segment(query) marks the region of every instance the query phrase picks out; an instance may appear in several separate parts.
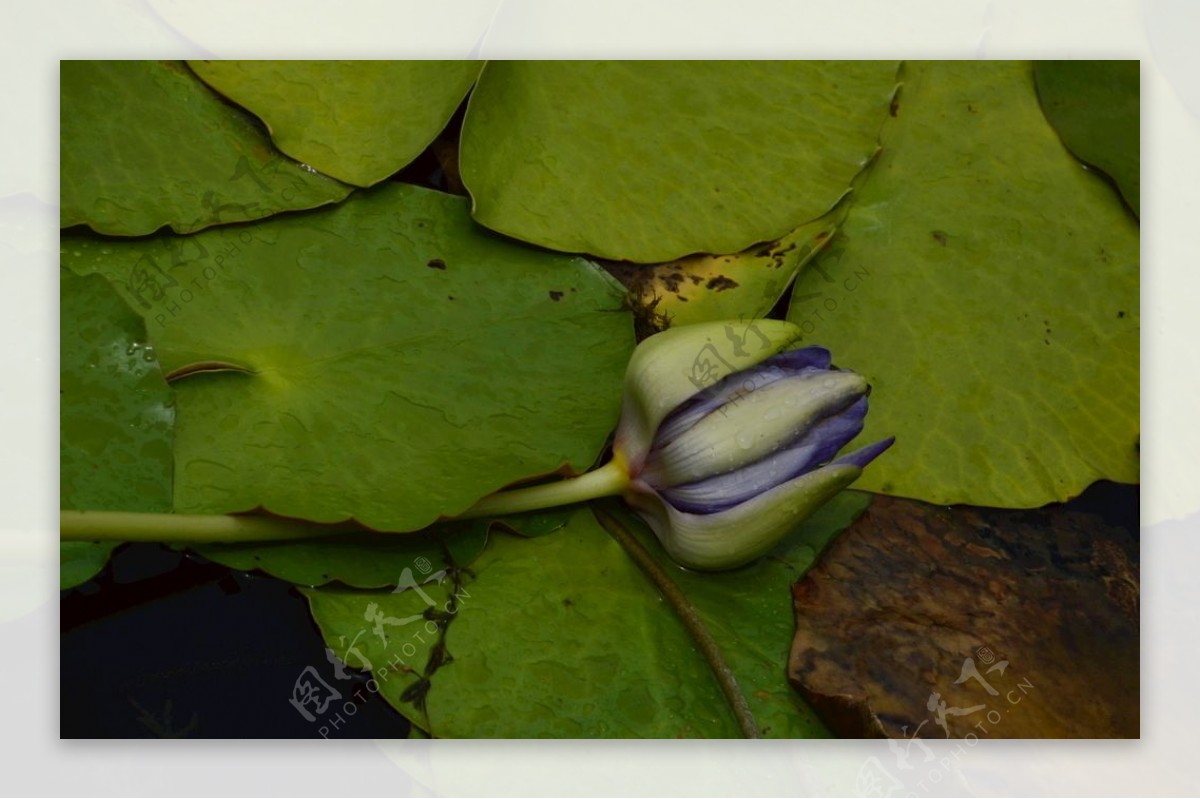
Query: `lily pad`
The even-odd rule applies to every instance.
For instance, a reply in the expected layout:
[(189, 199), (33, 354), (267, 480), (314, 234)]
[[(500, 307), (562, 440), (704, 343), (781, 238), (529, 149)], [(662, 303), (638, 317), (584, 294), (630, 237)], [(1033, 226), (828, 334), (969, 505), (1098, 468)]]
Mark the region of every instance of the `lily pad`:
[(213, 225), (259, 219), (283, 211), (311, 208), (342, 200), (351, 189), (279, 154), (254, 118), (223, 101), (192, 74), (182, 62), (154, 61), (62, 61), (60, 84), (60, 227), (85, 224), (100, 233), (129, 236), (149, 234), (165, 226), (183, 234)]
[[(619, 544), (600, 527), (589, 509), (582, 508), (555, 534), (528, 539), (497, 533), (469, 572), (453, 571), (441, 584), (395, 593), (368, 593), (321, 589), (304, 592), (329, 646), (351, 667), (372, 669), (382, 695), (423, 730), (440, 737), (737, 737), (740, 731), (711, 671), (677, 617)], [(721, 648), (762, 734), (774, 737), (823, 737), (829, 734), (786, 682), (785, 666), (795, 623), (788, 600), (789, 588), (811, 564), (817, 550), (866, 507), (867, 496), (844, 491), (771, 555), (737, 571), (717, 575), (686, 572), (671, 564), (645, 527), (633, 520), (635, 533), (676, 580)], [(381, 617), (382, 637), (374, 634), (374, 622)]]
[(1140, 213), (1140, 73), (1138, 61), (1041, 61), (1034, 64), (1037, 90), (1045, 116), (1058, 132), (1063, 142), (1081, 161), (1102, 170), (1114, 179), (1122, 196), (1135, 213)]
[(825, 345), (871, 382), (874, 391), (862, 441), (896, 435), (896, 446), (858, 480), (857, 488), (944, 503), (1030, 508), (1073, 497), (1098, 478), (1132, 483), (1138, 480), (1139, 340), (1139, 247), (1137, 225), (1100, 177), (1082, 170), (1043, 118), (1032, 85), (1031, 65), (1018, 62), (940, 62), (910, 65), (896, 114), (883, 130), (883, 154), (862, 183), (845, 224), (828, 249), (797, 279), (789, 315), (809, 341)]
[(416, 158), (443, 128), (466, 95), (482, 66), (479, 61), (190, 61), (189, 66), (209, 85), (263, 120), (280, 150), (296, 159), (344, 182), (367, 187), (393, 174)]
[(732, 319), (745, 320), (763, 317), (774, 307), (804, 265), (826, 245), (845, 217), (848, 203), (844, 201), (828, 214), (793, 231), (779, 240), (755, 245), (741, 252), (724, 255), (694, 255), (661, 264), (646, 265), (606, 262), (605, 267), (628, 287), (636, 307), (635, 318), (648, 321), (655, 331), (675, 326)]
[(474, 200), (474, 218), (501, 233), (553, 249), (645, 263), (663, 262), (694, 253), (735, 253), (757, 242), (773, 241), (830, 210), (875, 150), (880, 123), (886, 118), (896, 79), (896, 62), (726, 62), (505, 62), (488, 62), (470, 100), (461, 138), (461, 175)]
[(61, 541), (60, 546), (60, 590), (65, 590), (83, 584), (99, 573), (106, 566), (112, 551), (122, 542), (110, 541), (87, 542), (83, 541)]
[[(61, 509), (166, 512), (171, 508), (171, 437), (174, 414), (173, 399), (146, 336), (144, 324), (101, 276), (81, 277), (63, 269), (60, 286), (60, 503)], [(102, 568), (116, 542), (65, 542), (61, 544), (60, 585), (64, 589), (86, 581)]]
[(63, 262), (78, 271), (104, 271), (135, 302), (148, 297), (140, 273), (169, 276), (178, 284), (157, 304), (142, 308), (177, 396), (175, 510), (182, 513), (227, 513), (262, 508), (279, 515), (325, 523), (355, 519), (373, 529), (411, 531), (460, 513), (483, 496), (533, 474), (584, 471), (595, 460), (619, 416), (622, 376), (634, 343), (619, 284), (590, 262), (524, 248), (494, 237), (471, 223), (465, 199), (396, 183), (378, 187), (322, 213), (271, 219), (250, 227), (216, 229), (187, 237), (99, 245), (75, 238), (64, 243)]

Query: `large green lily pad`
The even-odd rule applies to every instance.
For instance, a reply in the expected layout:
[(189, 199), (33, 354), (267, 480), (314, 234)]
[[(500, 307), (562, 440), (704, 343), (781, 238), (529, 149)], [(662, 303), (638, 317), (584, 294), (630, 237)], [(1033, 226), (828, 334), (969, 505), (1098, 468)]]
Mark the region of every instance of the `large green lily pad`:
[(757, 242), (773, 241), (830, 210), (875, 149), (879, 126), (886, 117), (895, 84), (896, 62), (683, 62), (513, 62), (490, 62), (481, 73), (464, 122), (460, 154), (462, 179), (473, 197), (475, 219), (496, 231), (554, 249), (646, 263), (669, 261), (693, 253), (735, 253)]
[(895, 117), (883, 130), (883, 154), (864, 181), (840, 235), (797, 282), (789, 315), (810, 341), (831, 347), (837, 362), (865, 374), (875, 389), (862, 440), (896, 435), (896, 446), (864, 473), (856, 487), (944, 504), (1032, 507), (1067, 499), (1100, 477), (1126, 482), (1138, 480), (1139, 288), (1138, 233), (1134, 220), (1100, 177), (1081, 169), (1040, 113), (1028, 62), (941, 62), (910, 65)]
[(443, 128), (466, 95), (482, 66), (479, 61), (190, 61), (189, 66), (210, 86), (263, 119), (279, 149), (296, 159), (338, 179), (360, 186), (370, 186), (394, 173), (415, 159)]
[(219, 224), (259, 219), (281, 211), (312, 208), (343, 199), (351, 189), (279, 154), (254, 118), (223, 101), (192, 74), (182, 62), (152, 61), (62, 61), (60, 83), (60, 226), (84, 224), (101, 233), (132, 236), (148, 234), (166, 226), (184, 233)]
[[(146, 336), (144, 324), (101, 276), (81, 277), (63, 269), (60, 286), (60, 503), (61, 509), (166, 512), (171, 508), (171, 437), (174, 413), (173, 399)], [(60, 585), (64, 589), (86, 581), (102, 568), (115, 542), (65, 542), (61, 544)]]
[(1064, 143), (1080, 160), (1104, 171), (1113, 178), (1125, 200), (1136, 213), (1140, 213), (1140, 73), (1138, 61), (1072, 61), (1037, 61), (1035, 68), (1037, 90), (1045, 116), (1058, 132)]
[(78, 271), (104, 271), (136, 302), (139, 270), (177, 277), (177, 293), (145, 309), (157, 350), (177, 393), (175, 511), (194, 513), (247, 511), (261, 506), (280, 515), (328, 523), (354, 518), (372, 528), (408, 532), (463, 511), (481, 497), (519, 479), (556, 470), (581, 471), (592, 465), (618, 418), (622, 377), (634, 340), (619, 285), (588, 261), (530, 250), (499, 239), (472, 225), (465, 199), (391, 183), (318, 214), (276, 218), (248, 228), (221, 227), (180, 240), (172, 236), (105, 247), (74, 238), (64, 245), (64, 262)]
[[(600, 527), (590, 510), (581, 507), (556, 533), (528, 540), (498, 533), (468, 572), (453, 572), (440, 584), (400, 592), (370, 593), (323, 589), (304, 592), (328, 643), (350, 667), (371, 667), (382, 695), (421, 728), (439, 737), (738, 737), (740, 731), (711, 671), (677, 617), (619, 544)], [(795, 624), (788, 599), (790, 587), (811, 564), (817, 551), (866, 507), (866, 495), (846, 491), (811, 518), (770, 556), (736, 571), (720, 574), (688, 573), (673, 565), (641, 522), (631, 520), (636, 535), (676, 580), (717, 642), (763, 735), (774, 737), (823, 737), (829, 734), (787, 683), (785, 666)]]

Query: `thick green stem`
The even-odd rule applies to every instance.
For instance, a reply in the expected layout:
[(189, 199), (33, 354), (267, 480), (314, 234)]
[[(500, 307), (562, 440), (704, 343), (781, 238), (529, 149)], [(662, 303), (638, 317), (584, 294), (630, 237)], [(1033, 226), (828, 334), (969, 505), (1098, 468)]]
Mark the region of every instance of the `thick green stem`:
[[(236, 543), (313, 538), (339, 534), (361, 529), (350, 525), (325, 525), (255, 516), (221, 515), (205, 515), (61, 510), (60, 515), (60, 541), (132, 541), (186, 543)], [(623, 460), (615, 458), (610, 463), (585, 475), (548, 484), (498, 493), (483, 499), (457, 518), (470, 518), (518, 513), (576, 503), (621, 493), (630, 483)]]
[(187, 543), (248, 542), (313, 538), (344, 533), (358, 528), (342, 525), (322, 525), (264, 517), (227, 515), (187, 515), (183, 514), (61, 510), (60, 515), (60, 541), (123, 541)]
[(616, 457), (607, 464), (581, 476), (547, 484), (500, 492), (486, 497), (456, 518), (471, 518), (518, 513), (587, 501), (593, 499), (621, 494), (629, 485), (629, 476), (625, 465), (621, 459)]

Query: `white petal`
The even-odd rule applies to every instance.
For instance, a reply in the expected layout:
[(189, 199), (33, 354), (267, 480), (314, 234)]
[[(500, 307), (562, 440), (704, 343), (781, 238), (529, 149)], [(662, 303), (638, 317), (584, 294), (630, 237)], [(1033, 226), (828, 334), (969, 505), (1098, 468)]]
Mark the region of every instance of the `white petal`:
[(714, 514), (690, 514), (679, 511), (656, 494), (639, 494), (627, 496), (627, 500), (647, 522), (671, 557), (679, 564), (698, 570), (719, 570), (736, 568), (768, 552), (806, 518), (859, 476), (863, 470), (854, 465), (829, 465), (803, 475), (731, 508)]
[(614, 445), (634, 466), (639, 465), (649, 449), (653, 434), (668, 413), (691, 396), (729, 374), (750, 367), (786, 349), (801, 336), (797, 325), (777, 320), (753, 320), (706, 323), (673, 328), (645, 339), (635, 350), (626, 373), (624, 403)]
[(709, 414), (661, 449), (651, 453), (642, 476), (652, 487), (663, 488), (692, 483), (730, 472), (757, 462), (788, 445), (815, 424), (847, 407), (867, 392), (868, 384), (862, 376), (850, 371), (829, 371), (798, 375), (778, 380), (741, 396)]

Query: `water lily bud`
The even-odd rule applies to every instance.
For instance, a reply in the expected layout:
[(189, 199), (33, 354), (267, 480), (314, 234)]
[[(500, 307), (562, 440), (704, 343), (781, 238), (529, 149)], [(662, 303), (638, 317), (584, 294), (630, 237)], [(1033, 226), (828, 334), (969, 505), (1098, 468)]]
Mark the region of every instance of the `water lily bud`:
[(719, 323), (675, 328), (645, 340), (636, 350), (627, 373), (625, 404), (614, 445), (614, 457), (628, 472), (627, 502), (644, 517), (673, 559), (687, 567), (709, 570), (734, 568), (764, 554), (804, 519), (859, 476), (865, 466), (893, 443), (892, 437), (839, 457), (834, 456), (862, 430), (869, 390), (866, 380), (852, 371), (833, 368), (829, 351), (817, 346), (787, 351), (788, 343), (799, 338), (799, 330), (789, 323), (765, 320), (748, 323)]

